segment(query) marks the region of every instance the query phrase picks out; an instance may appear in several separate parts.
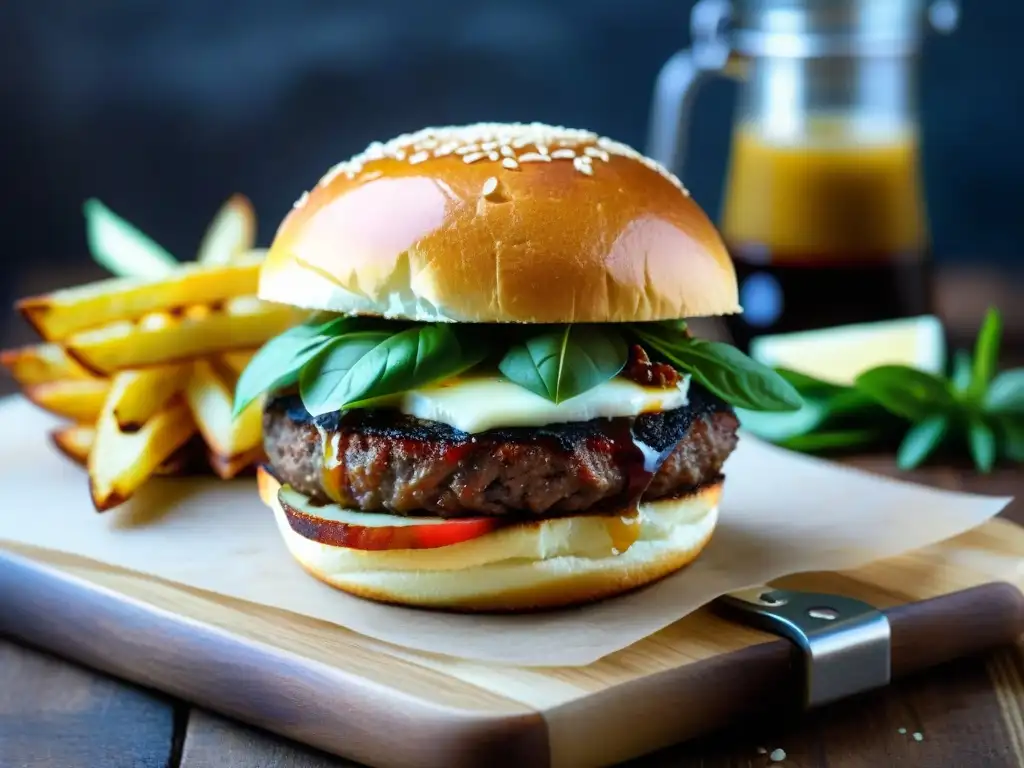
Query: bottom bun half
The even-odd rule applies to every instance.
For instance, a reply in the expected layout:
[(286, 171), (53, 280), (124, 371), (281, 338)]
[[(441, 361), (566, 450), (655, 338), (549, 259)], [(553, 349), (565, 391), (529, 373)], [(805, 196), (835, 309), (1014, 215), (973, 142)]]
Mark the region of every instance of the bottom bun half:
[(722, 483), (708, 485), (685, 497), (642, 503), (634, 542), (620, 553), (622, 531), (609, 516), (583, 515), (518, 523), (457, 544), (429, 549), (361, 550), (335, 546), (308, 539), (293, 530), (279, 498), (280, 483), (265, 469), (259, 468), (259, 490), (262, 501), (272, 509), (287, 548), (309, 574), (341, 590), (365, 598), (387, 603), (457, 611), (506, 612), (556, 608), (587, 603), (625, 593), (667, 576), (695, 560), (710, 539), (717, 522)]

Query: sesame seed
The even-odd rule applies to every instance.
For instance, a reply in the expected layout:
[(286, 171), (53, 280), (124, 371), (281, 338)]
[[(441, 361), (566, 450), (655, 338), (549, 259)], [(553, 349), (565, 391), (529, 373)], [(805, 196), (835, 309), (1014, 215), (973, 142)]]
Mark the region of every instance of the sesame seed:
[(377, 179), (383, 175), (383, 171), (372, 171), (367, 173), (363, 174), (362, 181), (371, 181)]
[(769, 759), (774, 762), (783, 762), (786, 758), (786, 753), (783, 749), (779, 748), (772, 751), (769, 756)]
[(762, 746), (758, 746), (756, 749), (757, 754), (762, 755), (763, 755), (767, 754), (767, 750), (766, 748)]
[(475, 162), (486, 157), (486, 154), (482, 152), (476, 152), (471, 154), (467, 154), (463, 156), (463, 161), (468, 164), (474, 163)]
[(505, 189), (500, 180), (496, 177), (490, 177), (485, 182), (482, 189), (483, 197), (488, 201), (494, 203), (503, 203), (508, 201), (508, 197)]
[(915, 741), (919, 742), (923, 741), (923, 734), (919, 732), (916, 732), (912, 734), (912, 736)]
[(301, 195), (293, 204), (293, 208), (297, 209), (303, 207), (306, 203), (308, 201), (309, 195), (308, 191), (304, 191)]
[(573, 164), (576, 170), (588, 175), (593, 175), (593, 169), (591, 163), (587, 161), (587, 158), (581, 157), (577, 157), (573, 159)]
[(489, 160), (495, 162), (499, 160), (500, 156), (498, 152), (494, 151), (490, 151), (487, 156)]
[(505, 157), (502, 161), (502, 166), (507, 169), (512, 170), (519, 170), (519, 164), (515, 158), (509, 157)]
[(347, 166), (347, 162), (342, 162), (331, 167), (318, 183), (319, 186), (328, 186), (338, 175), (344, 171)]
[[(465, 157), (472, 157), (478, 154), (496, 161), (507, 159), (523, 162), (545, 162), (554, 157), (573, 159), (576, 167), (583, 173), (594, 174), (591, 158), (609, 162), (612, 155), (630, 158), (665, 178), (685, 195), (690, 194), (676, 176), (655, 161), (627, 145), (590, 131), (534, 122), (530, 123), (479, 123), (457, 126), (429, 127), (396, 136), (385, 142), (373, 142), (362, 152), (339, 164), (325, 175), (319, 183), (325, 185), (344, 172), (349, 179), (361, 174), (366, 163), (385, 158), (404, 160), (410, 155), (408, 162), (422, 162), (419, 153), (426, 151), (433, 157), (442, 157), (453, 153)], [(586, 163), (575, 163), (577, 156), (585, 157)], [(521, 151), (525, 152), (519, 157), (514, 156)]]
[(429, 159), (431, 154), (425, 150), (422, 150), (417, 152), (410, 157), (409, 158), (408, 162), (413, 165), (421, 163)]

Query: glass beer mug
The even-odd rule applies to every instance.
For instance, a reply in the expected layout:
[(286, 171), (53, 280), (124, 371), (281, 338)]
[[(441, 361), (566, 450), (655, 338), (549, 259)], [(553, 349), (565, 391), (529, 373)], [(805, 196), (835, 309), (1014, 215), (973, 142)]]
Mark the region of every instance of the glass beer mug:
[(744, 314), (727, 319), (735, 342), (742, 348), (756, 335), (923, 314), (930, 312), (929, 237), (921, 180), (915, 73), (926, 13), (935, 28), (950, 32), (957, 22), (957, 6), (945, 1), (926, 5), (923, 0), (700, 0), (691, 12), (692, 48), (676, 54), (661, 70), (655, 89), (647, 153), (683, 176), (687, 125), (696, 85), (707, 75), (720, 72), (741, 81), (725, 184), (720, 227), (736, 265)]

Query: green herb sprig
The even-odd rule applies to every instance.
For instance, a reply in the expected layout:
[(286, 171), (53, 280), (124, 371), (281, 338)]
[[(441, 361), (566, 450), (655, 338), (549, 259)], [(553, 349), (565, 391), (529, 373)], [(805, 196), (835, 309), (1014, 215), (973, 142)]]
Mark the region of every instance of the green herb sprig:
[(168, 251), (97, 199), (89, 197), (82, 206), (85, 219), (87, 244), (94, 261), (114, 275), (121, 277), (162, 278), (181, 265)]
[(693, 338), (681, 333), (677, 325), (655, 323), (651, 324), (632, 324), (630, 329), (645, 347), (664, 358), (678, 369), (691, 375), (694, 380), (735, 407), (756, 411), (795, 411), (801, 408), (803, 401), (797, 390), (782, 376), (728, 344)]
[(499, 326), (467, 323), (417, 323), (367, 318), (318, 317), (273, 339), (259, 350), (239, 378), (234, 404), (236, 415), (265, 392), (297, 386), (305, 407), (313, 415), (382, 403), (383, 399), (462, 373), (489, 360), (508, 380), (552, 402), (561, 403), (618, 376), (628, 362), (630, 342), (641, 343), (651, 356), (667, 361), (731, 404), (757, 411), (799, 410), (803, 402), (795, 388), (777, 373), (727, 345), (688, 337), (684, 322)]
[(566, 325), (561, 327), (517, 340), (508, 350), (499, 363), (499, 370), (511, 381), (557, 404), (576, 396), (616, 376), (624, 367), (628, 359), (628, 347), (621, 333), (613, 328), (590, 325)]
[(806, 405), (786, 420), (778, 417), (740, 412), (743, 427), (766, 439), (792, 449), (811, 452), (840, 449), (861, 449), (898, 440), (897, 465), (905, 471), (921, 466), (942, 447), (966, 449), (978, 471), (988, 474), (999, 460), (1024, 463), (1024, 367), (998, 373), (998, 359), (1003, 325), (998, 310), (990, 307), (976, 338), (973, 355), (962, 349), (955, 354), (948, 377), (901, 365), (882, 365), (859, 374), (852, 387), (838, 386), (781, 368), (777, 371), (800, 391)]

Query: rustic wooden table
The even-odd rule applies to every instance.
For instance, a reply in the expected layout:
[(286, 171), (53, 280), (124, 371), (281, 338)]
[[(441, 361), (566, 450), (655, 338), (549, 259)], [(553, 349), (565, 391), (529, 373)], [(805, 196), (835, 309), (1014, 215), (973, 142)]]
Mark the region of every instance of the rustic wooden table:
[[(662, 766), (753, 766), (779, 764), (790, 766), (1024, 766), (1024, 655), (1016, 644), (982, 656), (964, 659), (896, 683), (887, 689), (801, 716), (785, 712), (770, 720), (739, 723), (726, 730), (635, 761), (636, 768)], [(91, 671), (0, 637), (0, 768), (108, 768), (318, 767), (355, 765), (219, 717), (196, 707)], [(1006, 364), (1024, 365), (1024, 289), (996, 276), (967, 272), (940, 276), (939, 307), (958, 340), (964, 342), (990, 302), (1002, 308), (1007, 325)], [(917, 472), (915, 479), (943, 487), (1017, 496), (1005, 516), (1024, 525), (1024, 471), (1004, 468), (987, 477), (945, 468)], [(44, 275), (31, 277), (18, 293), (44, 289), (67, 280)], [(894, 472), (888, 457), (864, 457), (853, 462), (873, 471)], [(16, 325), (3, 332), (4, 345), (29, 341), (27, 330)]]

